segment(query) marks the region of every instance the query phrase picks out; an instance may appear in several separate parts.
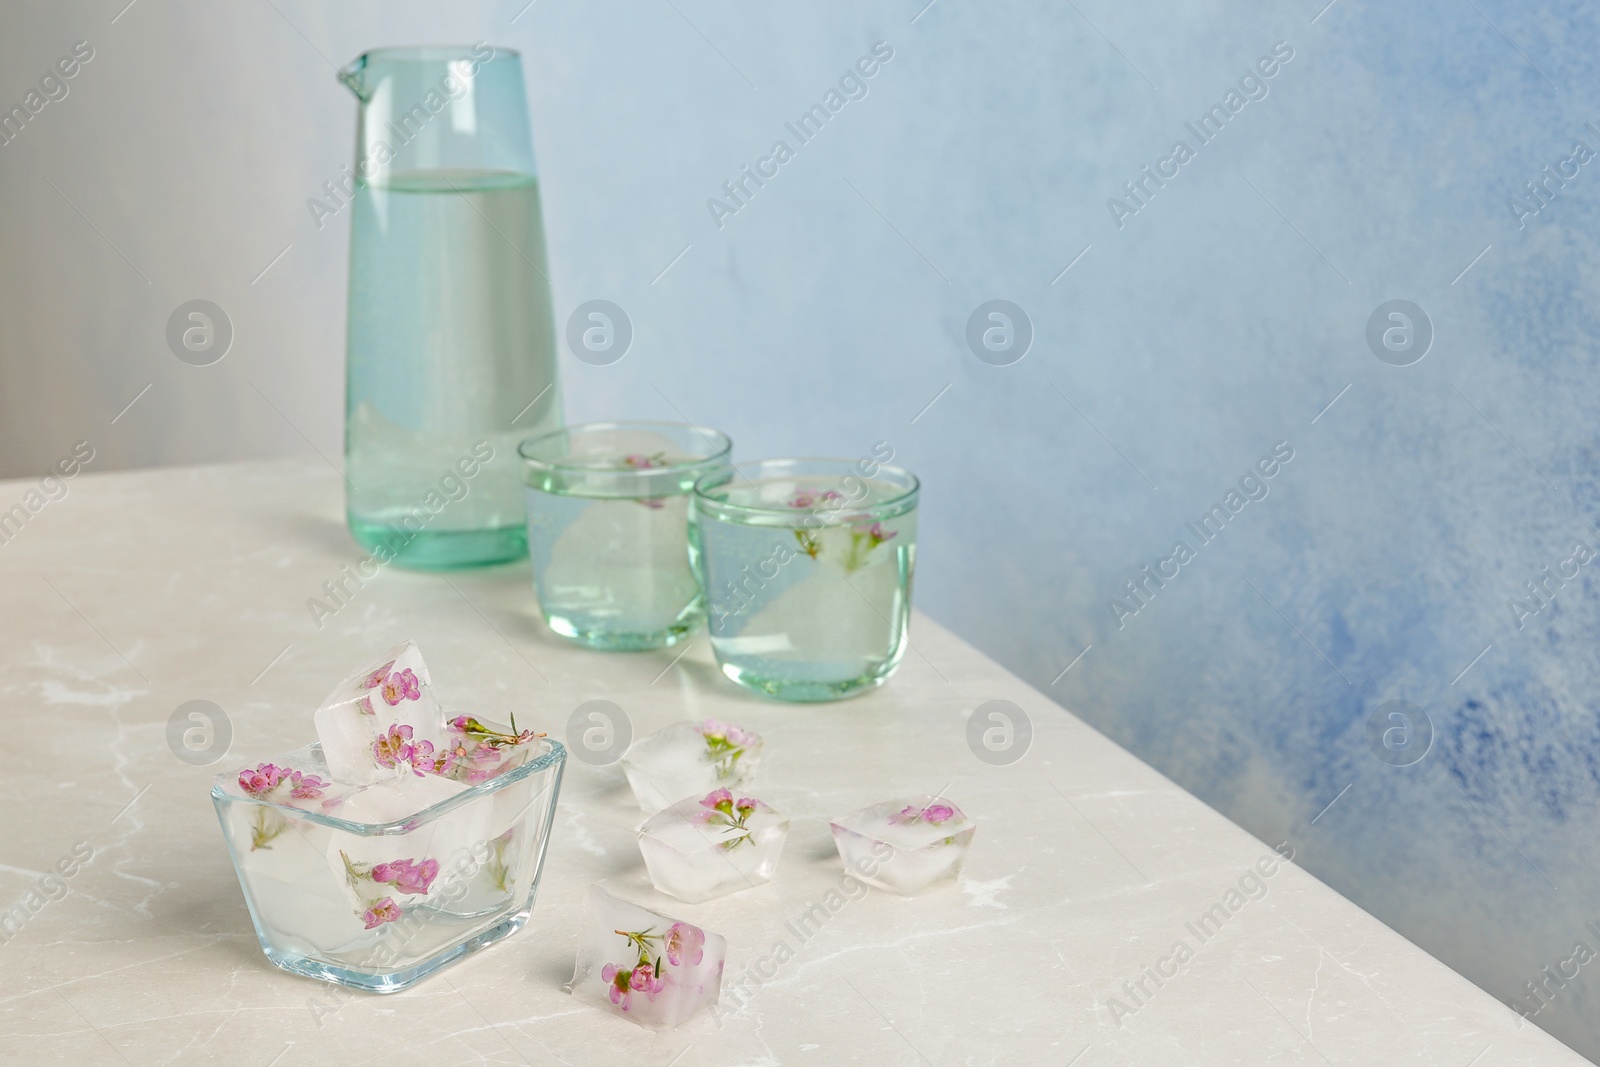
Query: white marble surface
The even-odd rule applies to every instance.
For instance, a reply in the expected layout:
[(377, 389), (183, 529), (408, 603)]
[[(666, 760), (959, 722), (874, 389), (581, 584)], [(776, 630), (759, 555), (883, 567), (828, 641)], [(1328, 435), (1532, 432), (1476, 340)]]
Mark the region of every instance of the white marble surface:
[[(43, 882), (52, 894), (0, 948), (0, 1060), (10, 1063), (449, 1064), (1077, 1064), (1431, 1064), (1453, 1067), (1585, 1062), (1290, 863), (1277, 866), (1204, 945), (1188, 928), (1271, 850), (923, 616), (913, 626), (915, 648), (890, 686), (865, 698), (829, 706), (789, 707), (751, 700), (715, 675), (704, 639), (660, 654), (604, 655), (566, 647), (537, 620), (525, 565), (443, 578), (388, 571), (317, 629), (304, 602), (360, 555), (343, 529), (340, 479), (320, 462), (285, 463), (81, 476), (0, 547), (0, 690), (15, 743), (0, 749), (0, 909), (22, 902)], [(693, 907), (651, 891), (632, 834), (640, 818), (618, 767), (569, 766), (542, 888), (529, 929), (398, 996), (355, 995), (274, 970), (260, 953), (208, 797), (210, 776), (310, 740), (312, 705), (352, 665), (406, 636), (419, 640), (444, 700), (561, 734), (576, 704), (601, 696), (624, 707), (639, 734), (682, 717), (719, 716), (757, 728), (769, 741), (761, 794), (791, 814), (793, 829), (775, 884)], [(658, 1035), (577, 1003), (560, 989), (572, 966), (582, 889), (594, 882), (727, 935), (730, 983), (765, 968), (744, 1007)], [(980, 822), (963, 878), (910, 901), (876, 892), (847, 902), (804, 943), (787, 926), (834, 887), (840, 873), (826, 819), (893, 794), (943, 790)], [(1010, 699), (1033, 717), (1032, 748), (1013, 766), (988, 766), (968, 751), (964, 726), (975, 705)], [(165, 741), (169, 714), (189, 699), (214, 700), (231, 718), (232, 749), (210, 768), (180, 762)], [(1194, 956), (1125, 1017), (1110, 1002), (1183, 939)], [(70, 879), (43, 881), (75, 849), (93, 854)], [(32, 482), (0, 482), (0, 508), (23, 498)]]

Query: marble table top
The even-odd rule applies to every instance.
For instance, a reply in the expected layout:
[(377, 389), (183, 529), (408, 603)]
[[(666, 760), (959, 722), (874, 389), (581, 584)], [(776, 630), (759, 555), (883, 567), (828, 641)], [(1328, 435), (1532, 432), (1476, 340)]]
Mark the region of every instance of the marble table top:
[[(1462, 1067), (1586, 1062), (1296, 866), (924, 616), (913, 622), (913, 649), (891, 684), (863, 698), (831, 705), (785, 706), (749, 698), (716, 674), (705, 638), (657, 653), (599, 654), (567, 646), (539, 621), (526, 565), (439, 576), (384, 570), (318, 626), (306, 604), (361, 556), (343, 527), (342, 482), (325, 464), (289, 462), (77, 476), (17, 528), (0, 527), (0, 687), (14, 741), (0, 750), (0, 1061), (22, 1064), (653, 1064), (657, 1065), (812, 1064), (1427, 1064)], [(420, 642), (442, 700), (562, 735), (573, 708), (598, 697), (620, 705), (638, 735), (684, 717), (719, 717), (748, 725), (768, 738), (761, 795), (791, 815), (792, 832), (774, 883), (697, 906), (679, 903), (650, 888), (633, 833), (641, 817), (617, 767), (569, 763), (539, 898), (528, 928), (405, 992), (384, 997), (349, 992), (273, 969), (260, 951), (208, 797), (211, 777), (310, 741), (313, 705), (349, 669), (408, 636)], [(727, 935), (729, 950), (723, 1010), (659, 1035), (577, 1002), (561, 988), (572, 971), (583, 890), (593, 883)], [(962, 877), (915, 898), (851, 894), (798, 936), (795, 924), (840, 885), (827, 819), (884, 798), (943, 791), (980, 824)], [(168, 718), (189, 700), (214, 701), (228, 717), (211, 766), (190, 765), (169, 747)], [(1032, 729), (1018, 728), (969, 745), (969, 716), (993, 700), (1022, 710)], [(0, 482), (0, 510), (25, 501), (36, 481)]]

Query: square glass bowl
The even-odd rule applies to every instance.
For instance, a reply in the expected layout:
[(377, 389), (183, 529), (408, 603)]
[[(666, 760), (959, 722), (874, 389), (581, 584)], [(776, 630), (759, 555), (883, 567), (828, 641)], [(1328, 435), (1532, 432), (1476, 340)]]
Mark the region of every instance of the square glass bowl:
[(467, 785), (430, 775), (359, 787), (331, 784), (319, 743), (293, 752), (262, 768), (285, 773), (281, 785), (252, 795), (241, 784), (237, 772), (215, 777), (212, 797), (262, 949), (272, 964), (293, 973), (379, 994), (402, 990), (445, 966), (520, 929), (531, 916), (567, 752), (559, 742), (542, 738), (525, 746), (514, 765), (483, 782)]

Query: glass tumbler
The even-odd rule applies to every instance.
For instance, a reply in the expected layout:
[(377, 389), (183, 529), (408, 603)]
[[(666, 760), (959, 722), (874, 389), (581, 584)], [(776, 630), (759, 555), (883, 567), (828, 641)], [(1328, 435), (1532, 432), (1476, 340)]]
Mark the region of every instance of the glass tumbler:
[(905, 647), (915, 555), (918, 480), (909, 472), (865, 459), (781, 459), (744, 464), (702, 477), (695, 488), (690, 550), (706, 593), (711, 642), (722, 673), (742, 686), (788, 701), (835, 700), (882, 684), (898, 666)]
[(527, 490), (528, 541), (536, 593), (545, 619), (553, 631), (587, 647), (608, 650), (637, 650), (669, 646), (688, 634), (703, 615), (703, 597), (688, 556), (687, 527), (690, 495), (697, 479), (727, 468), (731, 442), (725, 434), (704, 427), (664, 422), (586, 423), (522, 442), (520, 447)]

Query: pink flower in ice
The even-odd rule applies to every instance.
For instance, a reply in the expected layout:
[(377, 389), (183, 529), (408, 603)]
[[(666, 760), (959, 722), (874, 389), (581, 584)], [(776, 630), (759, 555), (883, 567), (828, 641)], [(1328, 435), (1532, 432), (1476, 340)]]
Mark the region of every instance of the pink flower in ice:
[(412, 867), (407, 879), (397, 882), (397, 887), (403, 891), (424, 894), (428, 892), (432, 883), (439, 873), (440, 866), (438, 861), (433, 859), (425, 859)]
[(755, 739), (755, 735), (736, 725), (724, 723), (717, 720), (705, 720), (695, 728), (705, 738), (711, 747), (716, 748), (723, 746), (741, 747)]
[(385, 923), (398, 921), (401, 916), (401, 910), (388, 896), (375, 903), (363, 913), (362, 917), (366, 930), (371, 930)]
[(702, 961), (705, 936), (700, 928), (681, 922), (674, 922), (665, 935), (665, 949), (667, 958), (672, 965), (677, 966), (684, 964), (696, 965)]
[(630, 986), (632, 971), (608, 963), (602, 970), (602, 978), (609, 986), (609, 993), (612, 1003), (620, 1005), (625, 1012), (630, 1009), (631, 993)]
[(700, 815), (701, 821), (715, 821), (718, 814), (732, 817), (733, 809), (733, 798), (728, 788), (720, 788), (710, 793), (700, 801), (700, 805), (708, 810)]
[(832, 504), (843, 499), (837, 491), (829, 490), (818, 492), (814, 490), (797, 490), (788, 502), (789, 507), (797, 509), (811, 509)]
[(373, 867), (373, 881), (394, 881), (396, 889), (400, 889), (400, 893), (426, 893), (430, 885), (434, 885), (434, 878), (438, 877), (438, 859), (425, 859), (419, 864), (414, 864), (408, 859), (401, 859), (390, 866), (390, 878), (378, 878), (378, 867)]
[(696, 813), (696, 821), (704, 824), (745, 832), (732, 836), (725, 834), (717, 846), (725, 850), (731, 850), (754, 838), (747, 826), (747, 820), (761, 805), (760, 801), (747, 797), (739, 798), (736, 803), (728, 788), (721, 788), (709, 794), (698, 803), (707, 810)]
[(495, 746), (480, 743), (467, 757), (465, 779), (468, 783), (477, 783), (486, 781), (509, 769), (512, 765)]
[[(523, 744), (546, 735), (528, 730), (510, 733), (494, 729), (471, 716), (462, 715), (450, 720), (448, 727), (451, 731), (494, 747)], [(512, 714), (512, 729), (515, 730), (515, 718)]]
[[(508, 750), (528, 743), (546, 735), (529, 730), (507, 732), (491, 727), (469, 715), (459, 715), (448, 721), (447, 728), (452, 735), (442, 753), (426, 764), (425, 770), (434, 774), (471, 783), (486, 781), (516, 765)], [(419, 750), (427, 743), (420, 743)]]
[(623, 457), (622, 462), (625, 468), (637, 470), (647, 470), (667, 466), (666, 452), (658, 452), (649, 455), (641, 454), (630, 454)]
[(390, 661), (367, 675), (359, 684), (360, 689), (370, 689), (378, 687), (387, 677), (395, 661)]
[(375, 711), (372, 705), (371, 696), (369, 695), (361, 698), (357, 706), (361, 714), (370, 715), (375, 715)]
[(291, 776), (293, 787), (291, 793), (292, 798), (301, 800), (322, 799), (323, 795), (322, 790), (333, 784), (314, 775), (306, 775), (299, 771), (292, 771)]
[(698, 724), (695, 728), (705, 740), (709, 759), (715, 764), (719, 780), (729, 778), (734, 774), (738, 759), (743, 755), (745, 746), (758, 742), (759, 738), (754, 734), (735, 725), (708, 719)]
[(415, 743), (412, 748), (412, 752), (409, 762), (414, 774), (418, 777), (423, 777), (426, 772), (426, 768), (432, 764), (434, 747), (431, 742), (424, 740)]
[(954, 806), (940, 801), (920, 809), (913, 805), (906, 807), (896, 814), (889, 817), (889, 822), (899, 824), (923, 821), (937, 825), (959, 816), (960, 812)]
[(629, 983), (632, 990), (645, 993), (648, 999), (653, 1000), (656, 994), (665, 988), (665, 980), (655, 975), (653, 965), (647, 962), (641, 962), (632, 971), (629, 979)]
[(439, 871), (438, 860), (425, 859), (420, 863), (415, 863), (408, 858), (373, 865), (371, 873), (373, 881), (383, 884), (393, 884), (399, 892), (418, 894), (426, 894)]
[(381, 692), (384, 699), (391, 706), (397, 705), (403, 700), (420, 700), (419, 683), (413, 671), (409, 668), (391, 675), (383, 682)]
[(425, 769), (436, 775), (453, 778), (459, 777), (459, 769), (470, 761), (471, 751), (463, 739), (448, 741), (442, 752), (425, 765)]
[[(390, 768), (398, 767), (402, 763), (413, 763), (417, 754), (416, 746), (411, 743), (413, 732), (412, 726), (401, 724), (390, 725), (388, 732), (373, 743), (373, 757), (379, 765)], [(427, 749), (431, 754), (431, 743)]]
[(269, 763), (264, 763), (252, 770), (247, 768), (240, 771), (238, 780), (240, 788), (251, 796), (261, 797), (275, 789), (289, 773), (286, 768), (281, 768)]

